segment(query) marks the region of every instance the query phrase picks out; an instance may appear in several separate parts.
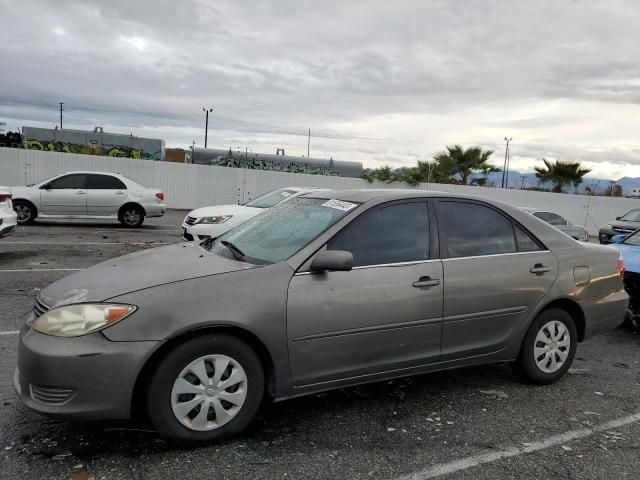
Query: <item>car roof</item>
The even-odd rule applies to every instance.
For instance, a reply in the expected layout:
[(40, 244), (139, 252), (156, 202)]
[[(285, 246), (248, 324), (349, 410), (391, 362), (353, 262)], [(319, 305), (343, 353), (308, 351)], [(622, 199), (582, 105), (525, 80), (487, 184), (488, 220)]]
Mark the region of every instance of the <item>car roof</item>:
[(123, 174), (111, 172), (95, 171), (68, 171), (55, 175), (58, 176), (72, 174), (94, 174), (107, 175), (116, 176), (120, 177), (125, 178)]
[(337, 190), (329, 189), (327, 190), (307, 193), (305, 196), (318, 198), (335, 199), (360, 203), (364, 203), (373, 200), (383, 198), (389, 200), (409, 198), (431, 197), (456, 198), (464, 198), (484, 201), (488, 200), (482, 198), (469, 195), (430, 190), (402, 189), (353, 189)]

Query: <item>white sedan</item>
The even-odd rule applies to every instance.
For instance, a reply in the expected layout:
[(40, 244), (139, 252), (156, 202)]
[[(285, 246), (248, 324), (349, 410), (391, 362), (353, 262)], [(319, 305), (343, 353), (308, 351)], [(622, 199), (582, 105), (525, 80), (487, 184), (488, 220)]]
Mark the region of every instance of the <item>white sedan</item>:
[(116, 219), (127, 227), (139, 227), (146, 217), (159, 217), (164, 215), (166, 208), (163, 191), (145, 187), (122, 175), (106, 172), (77, 171), (61, 174), (27, 187), (13, 187), (13, 208), (17, 214), (17, 220), (20, 225), (32, 223), (36, 218)]
[(12, 207), (12, 195), (10, 189), (4, 187), (0, 187), (0, 238), (2, 238), (12, 234), (15, 229), (17, 222), (17, 216)]
[(183, 231), (183, 238), (188, 241), (203, 240), (210, 238), (216, 238), (231, 229), (265, 210), (290, 199), (313, 191), (323, 191), (327, 189), (300, 187), (289, 187), (275, 190), (265, 194), (243, 205), (223, 205), (203, 207), (191, 211), (185, 218), (182, 225)]

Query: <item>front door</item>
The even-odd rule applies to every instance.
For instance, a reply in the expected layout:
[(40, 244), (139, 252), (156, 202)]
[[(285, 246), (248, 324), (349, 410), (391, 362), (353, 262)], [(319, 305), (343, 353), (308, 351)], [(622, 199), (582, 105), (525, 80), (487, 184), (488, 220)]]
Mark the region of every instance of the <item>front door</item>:
[(44, 185), (40, 187), (40, 206), (42, 213), (49, 215), (87, 215), (86, 174), (70, 174), (56, 178)]
[(375, 207), (365, 212), (339, 232), (325, 247), (331, 250), (346, 250), (354, 255), (354, 267), (352, 271), (319, 273), (299, 272), (293, 276), (289, 286), (287, 310), (287, 328), (290, 360), (293, 383), (298, 386), (331, 381), (420, 365), (436, 361), (440, 354), (443, 290), (442, 261), (432, 258), (428, 204), (424, 200)]
[(442, 361), (485, 354), (495, 352), (506, 346), (513, 338), (514, 332), (520, 328), (555, 281), (558, 270), (558, 262), (554, 254), (547, 250), (519, 225), (497, 210), (487, 205), (478, 202), (441, 200), (437, 202), (438, 222), (442, 242), (444, 275), (445, 276), (442, 349)]
[(124, 204), (127, 196), (127, 192), (126, 185), (118, 178), (110, 175), (98, 174), (90, 174), (88, 177), (87, 200), (87, 214), (93, 216), (112, 216), (116, 215), (120, 206)]

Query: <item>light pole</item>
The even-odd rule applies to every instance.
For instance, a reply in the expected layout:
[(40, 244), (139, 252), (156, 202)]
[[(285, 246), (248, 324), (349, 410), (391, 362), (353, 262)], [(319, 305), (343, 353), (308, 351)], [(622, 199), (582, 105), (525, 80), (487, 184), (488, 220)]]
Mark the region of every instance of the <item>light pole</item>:
[(509, 138), (505, 137), (504, 139), (506, 143), (504, 164), (502, 180), (502, 188), (505, 188), (505, 176), (506, 174), (506, 179), (507, 189), (508, 187), (508, 169), (509, 167), (508, 164), (509, 144), (513, 138)]
[(213, 108), (208, 109), (203, 106), (202, 110), (204, 111), (206, 115), (205, 128), (205, 135), (204, 148), (207, 148), (208, 128), (208, 117), (210, 112), (213, 112)]

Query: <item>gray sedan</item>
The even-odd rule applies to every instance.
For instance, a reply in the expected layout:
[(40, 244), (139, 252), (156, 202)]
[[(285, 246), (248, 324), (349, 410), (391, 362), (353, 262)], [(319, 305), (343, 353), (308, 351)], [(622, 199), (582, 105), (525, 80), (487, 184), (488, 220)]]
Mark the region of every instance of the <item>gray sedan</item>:
[(549, 225), (515, 207), (473, 198), (425, 191), (383, 190), (317, 191), (281, 204), (253, 218), (215, 240), (157, 248), (111, 260), (65, 278), (44, 289), (21, 331), (14, 385), (24, 404), (41, 413), (80, 418), (127, 418), (137, 412), (145, 413), (160, 434), (184, 442), (212, 441), (238, 433), (252, 420), (265, 396), (276, 401), (336, 388), (456, 367), (500, 361), (513, 362), (526, 380), (543, 385), (559, 380), (571, 366), (578, 343), (621, 324), (629, 301), (623, 288), (618, 251), (604, 246), (578, 243)]

